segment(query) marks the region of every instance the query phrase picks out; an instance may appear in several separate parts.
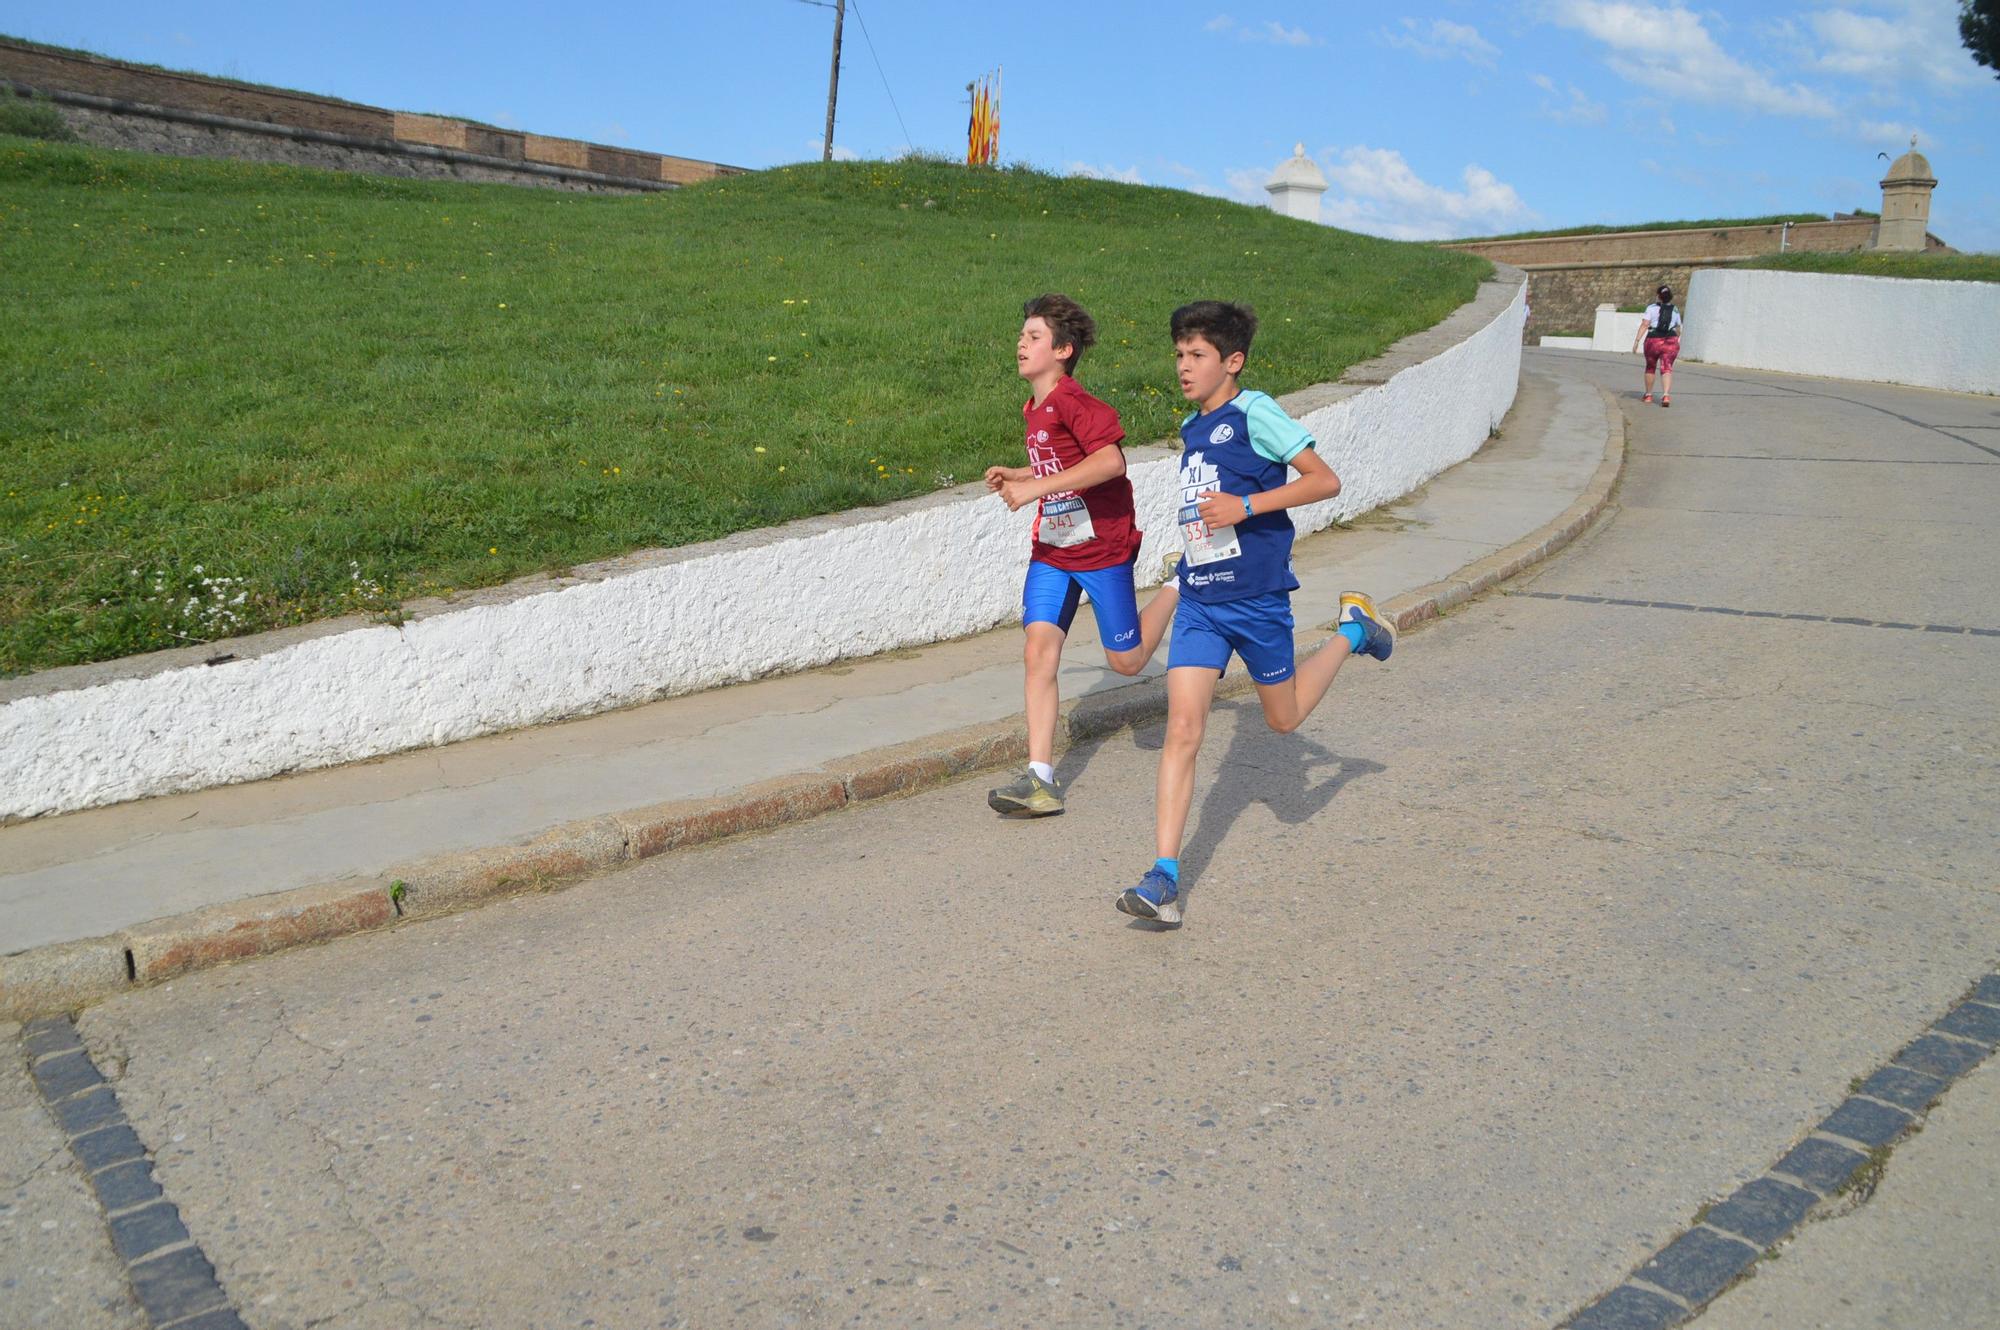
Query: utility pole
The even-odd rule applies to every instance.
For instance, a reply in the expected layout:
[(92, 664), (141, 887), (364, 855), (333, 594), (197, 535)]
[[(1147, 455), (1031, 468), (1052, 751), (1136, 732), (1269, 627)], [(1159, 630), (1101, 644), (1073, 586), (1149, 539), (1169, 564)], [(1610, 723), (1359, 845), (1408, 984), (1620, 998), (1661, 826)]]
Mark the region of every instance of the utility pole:
[(824, 138), (823, 143), (823, 162), (831, 160), (834, 133), (845, 0), (836, 0), (836, 18), (833, 37), (832, 54)]

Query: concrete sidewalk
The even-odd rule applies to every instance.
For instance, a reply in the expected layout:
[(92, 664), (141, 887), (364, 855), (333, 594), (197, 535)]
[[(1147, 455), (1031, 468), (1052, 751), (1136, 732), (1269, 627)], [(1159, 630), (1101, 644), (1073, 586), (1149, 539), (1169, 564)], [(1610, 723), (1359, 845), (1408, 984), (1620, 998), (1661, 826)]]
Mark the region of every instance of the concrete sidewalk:
[[(80, 812), (0, 829), (0, 1016), (56, 1010), (206, 964), (430, 914), (697, 842), (786, 821), (1023, 758), (1018, 630), (1001, 629), (969, 639), (655, 703), (644, 707), (297, 776)], [(1296, 614), (1301, 626), (1330, 623), (1343, 588), (1368, 589), (1407, 626), (1444, 610), (1573, 538), (1604, 503), (1623, 457), (1623, 418), (1586, 379), (1529, 375), (1499, 437), (1482, 452), (1391, 507), (1298, 544)], [(1105, 670), (1092, 623), (1080, 619), (1066, 654), (1062, 686), (1071, 741), (1160, 714), (1165, 696), (1155, 676), (1131, 682)]]

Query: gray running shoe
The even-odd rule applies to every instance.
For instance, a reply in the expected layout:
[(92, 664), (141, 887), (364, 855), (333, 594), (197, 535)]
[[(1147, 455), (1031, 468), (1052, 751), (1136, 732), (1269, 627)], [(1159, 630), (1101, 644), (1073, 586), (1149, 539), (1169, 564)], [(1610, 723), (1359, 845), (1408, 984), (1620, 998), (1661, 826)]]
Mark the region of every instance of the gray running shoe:
[(987, 798), (990, 807), (1003, 814), (1021, 814), (1031, 816), (1046, 816), (1060, 814), (1064, 811), (1064, 803), (1059, 786), (1041, 779), (1030, 769), (1008, 785), (989, 791)]

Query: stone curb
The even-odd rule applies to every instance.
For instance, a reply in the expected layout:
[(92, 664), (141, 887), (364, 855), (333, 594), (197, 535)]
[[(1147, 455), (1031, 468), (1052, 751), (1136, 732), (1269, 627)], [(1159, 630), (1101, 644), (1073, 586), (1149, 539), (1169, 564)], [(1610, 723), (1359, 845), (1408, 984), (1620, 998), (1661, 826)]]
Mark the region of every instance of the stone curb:
[[(712, 798), (674, 801), (566, 823), (523, 843), (433, 856), (396, 866), (379, 878), (317, 885), (226, 903), (140, 925), (106, 937), (51, 945), (0, 958), (0, 1019), (21, 1021), (74, 1009), (125, 990), (226, 962), (388, 926), (398, 921), (451, 914), (498, 898), (554, 887), (618, 865), (828, 813), (852, 804), (904, 795), (975, 772), (1025, 761), (1025, 736), (1016, 717), (871, 751), (803, 773), (774, 779)], [(1382, 605), (1400, 633), (1428, 623), (1552, 555), (1585, 531), (1604, 512), (1625, 459), (1625, 421), (1608, 394), (1603, 394), (1608, 428), (1604, 458), (1579, 498), (1544, 527), (1445, 579), (1397, 596)], [(1163, 718), (1166, 704), (1157, 680), (1150, 679), (1065, 702), (1059, 739), (1073, 745)], [(1234, 697), (1251, 691), (1249, 676), (1240, 671), (1224, 679), (1217, 696)], [(1324, 629), (1300, 633), (1302, 646), (1325, 641)]]

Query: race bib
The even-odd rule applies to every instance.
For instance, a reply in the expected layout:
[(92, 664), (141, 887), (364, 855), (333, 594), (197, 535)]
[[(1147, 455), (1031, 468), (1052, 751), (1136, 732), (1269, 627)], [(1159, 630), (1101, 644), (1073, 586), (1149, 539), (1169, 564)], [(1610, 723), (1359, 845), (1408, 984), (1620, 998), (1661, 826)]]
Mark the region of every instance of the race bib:
[(1035, 539), (1044, 545), (1056, 548), (1068, 548), (1088, 542), (1095, 536), (1091, 515), (1082, 496), (1073, 491), (1064, 494), (1048, 496), (1042, 499), (1037, 520)]
[(1225, 536), (1218, 538), (1201, 517), (1198, 504), (1188, 503), (1181, 507), (1179, 515), (1180, 527), (1186, 560), (1191, 568), (1235, 558), (1241, 554), (1241, 545), (1234, 528), (1229, 528)]

